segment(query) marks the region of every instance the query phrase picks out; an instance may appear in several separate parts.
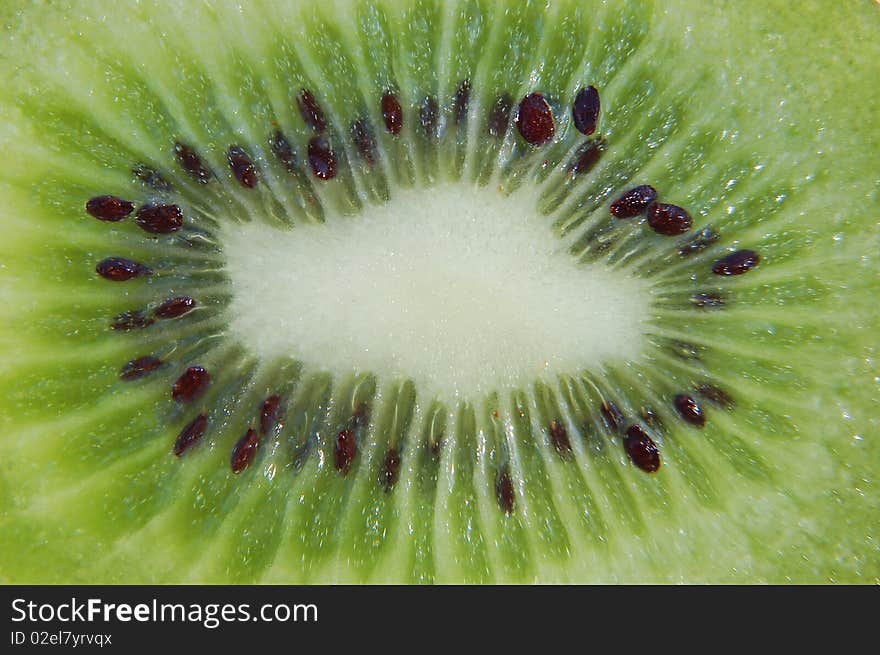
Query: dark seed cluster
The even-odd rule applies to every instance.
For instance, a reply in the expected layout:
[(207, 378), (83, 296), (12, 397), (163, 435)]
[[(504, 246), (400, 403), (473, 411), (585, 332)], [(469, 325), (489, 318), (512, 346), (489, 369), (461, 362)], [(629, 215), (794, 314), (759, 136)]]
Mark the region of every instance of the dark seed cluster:
[(686, 209), (673, 204), (656, 202), (657, 192), (652, 185), (640, 185), (625, 192), (612, 202), (609, 208), (611, 215), (619, 219), (627, 219), (636, 217), (643, 213), (647, 214), (647, 222), (653, 231), (664, 236), (673, 236), (682, 234), (689, 230), (692, 224), (692, 220)]
[[(611, 203), (609, 209), (611, 215), (618, 219), (630, 219), (646, 213), (648, 226), (656, 233), (665, 236), (676, 236), (686, 233), (692, 226), (693, 220), (687, 210), (677, 205), (657, 201), (658, 193), (652, 185), (639, 185), (624, 192)], [(733, 252), (715, 262), (711, 271), (717, 275), (739, 275), (748, 271), (759, 263), (760, 255), (754, 251), (746, 249)], [(686, 257), (706, 249), (719, 240), (720, 235), (710, 227), (704, 227), (678, 248), (679, 256)], [(695, 301), (698, 306), (722, 306), (724, 302), (701, 304)]]
[[(645, 430), (638, 424), (629, 425), (624, 433), (624, 427), (628, 422), (627, 418), (617, 404), (610, 400), (604, 400), (599, 409), (603, 419), (610, 432), (614, 435), (622, 435), (624, 450), (632, 463), (642, 470), (651, 473), (656, 472), (660, 467), (661, 462), (658, 447)], [(653, 423), (659, 428), (659, 424), (653, 411), (643, 409), (642, 414), (648, 424)]]
[[(472, 81), (462, 79), (451, 98), (439, 98), (429, 93), (408, 100), (405, 108), (396, 90), (388, 88), (371, 109), (381, 114), (381, 124), (364, 115), (353, 119), (345, 129), (333, 126), (315, 94), (303, 87), (294, 104), (309, 133), (297, 146), (275, 125), (266, 140), (271, 153), (289, 174), (298, 176), (310, 173), (315, 179), (329, 182), (345, 171), (348, 151), (369, 170), (382, 158), (384, 144), (403, 135), (404, 124), (424, 145), (439, 139), (445, 127), (465, 125), (472, 107)], [(599, 416), (610, 433), (620, 439), (631, 464), (646, 472), (656, 472), (662, 464), (658, 445), (648, 433), (664, 435), (659, 411), (698, 429), (708, 422), (703, 403), (726, 409), (732, 407), (733, 399), (714, 383), (702, 381), (666, 399), (659, 407), (641, 407), (637, 424), (610, 398), (599, 405)], [(118, 223), (128, 219), (149, 235), (168, 235), (168, 241), (186, 237), (192, 220), (183, 214), (190, 204), (172, 202), (174, 186), (155, 168), (137, 163), (130, 172), (146, 188), (147, 198), (135, 202), (112, 194), (96, 195), (85, 202), (85, 212), (101, 222)], [(534, 90), (516, 104), (510, 93), (499, 90), (484, 109), (479, 128), (496, 145), (505, 139), (513, 139), (519, 155), (527, 155), (554, 141), (568, 126), (556, 99)], [(588, 137), (559, 158), (558, 166), (569, 187), (595, 169), (609, 146), (597, 131), (601, 110), (599, 91), (594, 85), (581, 88), (570, 105), (572, 125), (577, 132)], [(671, 237), (687, 234), (695, 222), (685, 207), (661, 201), (656, 187), (643, 183), (617, 194), (608, 207), (612, 218), (622, 221), (643, 217), (632, 225), (646, 224), (655, 234)], [(241, 474), (254, 463), (263, 440), (281, 432), (283, 403), (280, 393), (265, 396), (251, 418), (251, 423), (231, 449), (230, 467), (233, 474)], [(146, 307), (117, 314), (109, 327), (118, 332), (160, 328), (205, 306), (189, 295), (169, 295)], [(348, 423), (329, 439), (335, 469), (346, 476), (356, 464), (361, 433), (369, 422), (369, 407), (364, 403), (355, 409)], [(245, 189), (256, 189), (261, 181), (259, 146), (233, 144), (226, 146), (227, 177)], [(198, 409), (193, 403), (207, 394), (213, 380), (207, 368), (194, 363), (183, 371), (176, 369), (170, 397), (182, 406)], [(188, 178), (203, 186), (217, 178), (194, 146), (178, 140), (173, 146), (174, 159)], [(109, 257), (96, 264), (97, 275), (112, 282), (152, 276), (152, 267), (124, 257)], [(170, 366), (168, 352), (138, 356), (121, 366), (118, 377), (125, 382), (137, 381)], [(727, 253), (711, 265), (713, 275), (738, 276), (757, 266), (762, 258), (754, 250), (742, 249)], [(179, 457), (202, 441), (215, 414), (204, 408), (180, 431), (172, 451)], [(378, 469), (378, 482), (389, 494), (399, 481), (405, 449), (391, 441)], [(721, 235), (710, 226), (703, 226), (674, 247), (671, 253), (685, 259), (714, 247)], [(516, 511), (517, 493), (509, 465), (502, 462), (495, 478), (494, 491), (500, 510), (509, 515)], [(575, 460), (572, 438), (562, 420), (556, 418), (546, 426), (550, 445), (562, 461)], [(703, 309), (723, 309), (731, 294), (708, 288), (684, 296), (684, 304)], [(603, 230), (591, 244), (594, 253), (602, 253), (614, 246), (614, 233)], [(435, 464), (441, 458), (443, 438), (435, 433), (425, 446)], [(695, 346), (692, 355), (679, 345), (677, 357), (701, 358)], [(164, 262), (157, 266), (163, 276), (166, 270)]]
[[(236, 443), (231, 451), (230, 467), (233, 474), (239, 474), (245, 471), (254, 461), (264, 438), (270, 433), (279, 417), (281, 408), (281, 397), (277, 395), (271, 395), (263, 401), (260, 407), (259, 420), (259, 429), (252, 427), (248, 428), (244, 434)], [(175, 444), (174, 452), (178, 457), (196, 445), (206, 433), (209, 423), (207, 412), (203, 411), (181, 430)]]

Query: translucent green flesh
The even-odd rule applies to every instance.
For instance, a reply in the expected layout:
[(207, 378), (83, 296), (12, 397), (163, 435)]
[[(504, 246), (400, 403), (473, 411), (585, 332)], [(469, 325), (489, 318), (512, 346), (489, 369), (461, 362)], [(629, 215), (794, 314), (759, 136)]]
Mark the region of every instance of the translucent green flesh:
[[(701, 2), (672, 11), (647, 4), (462, 2), (357, 2), (317, 8), (251, 2), (243, 12), (163, 3), (102, 16), (102, 7), (27, 7), (5, 19), (0, 126), (4, 165), (0, 173), (0, 294), (7, 312), (0, 328), (0, 531), (0, 577), (15, 582), (636, 581), (878, 581), (878, 380), (877, 375), (880, 130), (875, 115), (878, 12), (876, 6), (716, 8)], [(408, 382), (367, 374), (338, 379), (286, 362), (259, 362), (222, 336), (226, 286), (220, 254), (148, 239), (132, 222), (101, 224), (82, 211), (86, 199), (106, 192), (139, 201), (152, 197), (129, 173), (137, 162), (157, 168), (177, 189), (174, 199), (208, 231), (219, 222), (258, 216), (277, 224), (335, 219), (391, 197), (398, 186), (426, 188), (441, 180), (497, 185), (504, 191), (532, 186), (546, 220), (574, 243), (572, 255), (638, 270), (656, 290), (649, 356), (499, 395), (440, 406)], [(715, 246), (684, 260), (675, 253), (680, 240), (654, 235), (642, 224), (610, 222), (607, 203), (624, 189), (649, 182), (723, 236)], [(266, 145), (271, 130), (282, 128), (303, 162), (309, 132), (295, 106), (301, 87), (319, 95), (340, 160), (338, 178), (321, 183), (305, 168), (292, 177)], [(556, 99), (557, 139), (535, 153), (511, 129), (503, 141), (485, 135), (486, 115), (501, 91), (517, 100), (534, 89)], [(194, 358), (217, 363), (215, 383), (202, 401), (212, 416), (205, 442), (181, 459), (170, 453), (177, 434), (192, 417), (168, 399), (169, 385)], [(664, 427), (651, 430), (664, 462), (651, 476), (633, 467), (598, 410), (611, 397), (634, 423), (643, 405), (654, 408)], [(577, 89), (589, 83), (602, 90), (600, 133), (609, 146), (593, 170), (571, 181), (565, 167), (584, 138), (569, 125), (568, 108)], [(285, 417), (246, 472), (232, 475), (229, 454), (270, 392), (285, 396)], [(177, 292), (205, 301), (199, 313), (129, 334), (107, 327), (120, 312), (149, 306)], [(730, 410), (705, 402), (706, 428), (691, 428), (676, 415), (671, 398), (708, 379), (736, 399)], [(334, 439), (364, 402), (372, 409), (349, 474), (333, 467)], [(112, 254), (143, 260), (162, 273), (150, 279), (114, 284), (95, 276), (94, 263)], [(171, 151), (177, 140), (195, 144), (220, 179), (201, 187), (178, 168)], [(258, 190), (245, 192), (230, 176), (224, 152), (235, 143), (252, 153), (262, 174)], [(762, 253), (760, 267), (726, 280), (710, 273), (712, 261), (737, 246)], [(137, 383), (119, 382), (118, 369), (136, 356), (172, 351), (168, 367)], [(382, 165), (364, 166), (349, 137), (350, 122), (363, 116), (373, 125)], [(408, 121), (397, 139), (381, 129), (380, 96), (397, 89)], [(426, 139), (414, 118), (425, 95), (437, 96), (444, 119), (439, 140)], [(447, 109), (462, 78), (472, 81), (468, 121), (455, 126)], [(509, 517), (500, 511), (494, 487), (502, 469), (515, 481), (516, 509)], [(377, 480), (390, 446), (402, 453), (399, 480), (389, 493)], [(723, 310), (695, 310), (687, 298), (701, 290), (720, 291), (730, 301)], [(565, 425), (574, 450), (569, 461), (558, 456), (548, 434), (553, 420)], [(681, 340), (699, 348), (699, 359), (682, 357)], [(596, 244), (611, 236), (616, 244), (601, 254)]]

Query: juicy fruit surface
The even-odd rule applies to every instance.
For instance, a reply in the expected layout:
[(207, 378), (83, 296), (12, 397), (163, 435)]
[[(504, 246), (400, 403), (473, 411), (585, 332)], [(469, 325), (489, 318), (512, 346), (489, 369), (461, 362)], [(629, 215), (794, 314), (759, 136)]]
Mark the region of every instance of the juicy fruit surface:
[[(316, 6), (250, 2), (240, 9), (143, 2), (108, 14), (103, 3), (6, 6), (0, 99), (0, 286), (6, 319), (0, 324), (0, 576), (12, 582), (877, 581), (879, 134), (874, 79), (880, 49), (873, 3), (822, 8), (761, 3), (734, 11), (701, 1), (670, 8), (647, 3), (351, 2)], [(522, 194), (558, 236), (584, 258), (626, 267), (629, 247), (596, 252), (595, 239), (613, 235), (630, 246), (642, 278), (655, 282), (645, 339), (652, 347), (634, 361), (611, 362), (500, 393), (487, 392), (452, 403), (425, 396), (413, 381), (377, 369), (341, 375), (299, 361), (256, 357), (247, 342), (224, 337), (230, 288), (212, 227), (254, 216), (283, 225), (299, 221), (357, 220), (363, 206), (382, 207), (402, 187), (427, 194), (441, 182)], [(712, 226), (723, 238), (691, 258), (677, 255), (678, 240), (611, 217), (607, 207), (620, 193), (645, 183), (686, 209), (696, 231)], [(175, 234), (146, 234), (131, 217), (119, 222), (94, 219), (86, 201), (111, 194), (142, 205), (162, 192), (147, 191), (131, 171), (146, 164), (173, 187), (188, 222), (181, 235), (207, 247), (183, 251)], [(492, 135), (492, 109), (504, 92), (517, 102), (534, 91), (556, 99), (554, 137), (536, 150), (520, 138), (512, 117), (500, 139)], [(607, 145), (595, 165), (573, 177), (565, 167), (585, 139), (569, 122), (577, 90), (593, 84), (603, 97), (597, 132)], [(661, 421), (651, 432), (663, 461), (657, 472), (647, 475), (629, 463), (644, 438), (634, 429), (625, 439), (607, 428), (601, 405), (612, 398), (630, 421), (649, 405)], [(194, 295), (201, 310), (141, 330), (113, 330), (113, 317), (169, 298)], [(190, 363), (172, 354), (196, 350), (213, 376), (189, 415), (178, 411), (169, 396)], [(250, 464), (237, 475), (229, 466), (249, 455), (260, 403), (272, 393), (286, 398), (283, 417)], [(127, 282), (112, 282), (94, 272), (109, 257), (125, 257), (156, 270)], [(712, 264), (733, 250), (757, 251), (762, 258), (746, 275), (730, 277), (711, 274)], [(121, 367), (151, 352), (171, 361), (134, 383), (120, 380)], [(699, 398), (705, 417), (679, 397), (707, 378), (735, 401)], [(367, 117), (381, 166), (358, 160), (358, 118)], [(399, 137), (385, 129), (382, 97), (395, 89), (403, 111)], [(295, 176), (269, 145), (281, 129), (297, 152)], [(687, 299), (702, 290), (725, 299), (724, 309), (698, 312)], [(209, 426), (199, 446), (179, 441), (205, 410)], [(195, 144), (205, 167), (187, 170), (175, 143)], [(451, 107), (462, 80), (470, 80), (464, 128)], [(299, 106), (306, 87), (321, 103), (323, 118)], [(336, 150), (332, 165), (315, 132), (327, 128)], [(650, 467), (657, 461), (649, 444), (637, 452)]]

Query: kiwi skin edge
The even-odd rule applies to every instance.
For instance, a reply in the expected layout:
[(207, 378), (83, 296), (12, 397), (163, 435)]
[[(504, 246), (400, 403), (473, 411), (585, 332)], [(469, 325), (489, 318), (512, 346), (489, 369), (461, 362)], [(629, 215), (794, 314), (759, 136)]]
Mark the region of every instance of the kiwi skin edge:
[[(562, 2), (550, 9), (478, 0), (446, 3), (395, 1), (327, 5), (256, 3), (241, 14), (171, 1), (110, 14), (102, 3), (10, 3), (0, 61), (8, 81), (0, 95), (5, 166), (0, 174), (0, 259), (7, 320), (0, 323), (0, 424), (5, 456), (0, 467), (0, 579), (14, 583), (269, 582), (876, 582), (880, 580), (877, 385), (878, 197), (880, 150), (876, 72), (880, 10), (874, 3), (787, 7), (751, 1), (732, 11), (706, 2), (683, 2), (671, 12), (650, 2), (615, 4)], [(230, 292), (222, 236), (232, 217), (256, 216), (286, 231), (296, 220), (333, 227), (409, 192), (430, 194), (447, 183), (522, 199), (584, 261), (624, 271), (634, 264), (653, 289), (645, 360), (620, 361), (450, 403), (425, 394), (417, 383), (371, 370), (339, 375), (289, 359), (264, 361), (226, 335)], [(662, 201), (684, 209), (693, 223), (681, 235), (652, 231), (643, 214), (615, 219), (608, 207), (621, 193), (649, 183)], [(522, 139), (516, 108), (532, 92), (542, 93), (556, 121), (554, 135), (537, 146)], [(571, 125), (571, 106), (580, 88), (596, 87), (603, 103), (594, 134), (582, 134)], [(659, 453), (660, 469), (645, 474), (627, 453), (642, 437), (648, 435)], [(761, 260), (741, 276), (712, 272), (722, 257), (747, 250)], [(400, 101), (404, 124), (396, 136), (385, 127), (382, 98), (390, 90)], [(135, 205), (119, 205), (102, 219), (87, 211), (88, 201), (108, 194)], [(193, 378), (171, 394), (182, 373), (197, 364), (210, 372), (210, 381)], [(204, 414), (205, 434), (179, 443), (182, 432)], [(503, 131), (488, 124), (497, 105), (504, 109)], [(307, 89), (324, 117), (300, 102)], [(139, 214), (147, 204), (182, 209)]]

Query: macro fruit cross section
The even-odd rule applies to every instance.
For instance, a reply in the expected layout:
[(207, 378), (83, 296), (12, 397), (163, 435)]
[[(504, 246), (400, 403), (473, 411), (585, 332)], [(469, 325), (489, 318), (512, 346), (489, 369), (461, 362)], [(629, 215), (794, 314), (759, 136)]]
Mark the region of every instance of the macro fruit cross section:
[[(528, 252), (517, 252), (509, 237), (519, 226), (504, 224), (504, 215), (513, 213), (513, 201), (492, 204), (479, 192), (456, 188), (430, 192), (425, 220), (442, 223), (446, 229), (465, 231), (453, 223), (463, 214), (468, 222), (477, 224), (478, 235), (466, 234), (461, 244), (447, 234), (431, 235), (431, 226), (419, 223), (416, 203), (425, 196), (423, 190), (403, 202), (383, 196), (381, 211), (386, 217), (385, 225), (367, 225), (364, 234), (346, 237), (339, 252), (327, 244), (315, 244), (306, 230), (291, 231), (289, 240), (271, 232), (262, 244), (257, 235), (245, 233), (231, 266), (227, 257), (225, 266), (233, 291), (246, 297), (233, 304), (229, 322), (251, 319), (237, 334), (240, 343), (257, 351), (251, 343), (281, 337), (287, 342), (261, 353), (263, 366), (274, 358), (313, 359), (313, 368), (328, 368), (339, 376), (364, 367), (358, 360), (359, 350), (378, 350), (382, 358), (391, 359), (395, 354), (382, 348), (382, 341), (402, 339), (386, 327), (359, 326), (352, 331), (368, 334), (365, 344), (348, 352), (341, 343), (354, 338), (333, 333), (334, 325), (353, 323), (342, 307), (332, 306), (330, 299), (354, 284), (358, 276), (370, 276), (370, 265), (357, 261), (340, 276), (319, 268), (321, 260), (329, 260), (333, 268), (356, 256), (352, 251), (364, 250), (373, 233), (381, 239), (379, 247), (367, 254), (369, 260), (384, 263), (398, 252), (417, 251), (405, 275), (410, 278), (423, 268), (427, 278), (423, 285), (408, 289), (397, 302), (409, 305), (389, 321), (400, 327), (409, 312), (435, 322), (454, 313), (467, 295), (463, 289), (454, 289), (447, 307), (438, 300), (437, 287), (450, 284), (451, 272), (438, 270), (438, 265), (454, 259), (454, 251), (468, 250), (468, 243), (480, 242), (479, 232), (495, 232), (495, 224), (503, 225), (503, 234), (490, 237), (516, 258), (494, 270), (479, 269), (461, 277), (469, 287), (487, 284), (486, 276), (495, 276), (493, 293), (513, 297), (532, 314), (540, 314), (523, 288), (528, 282), (515, 280), (517, 262), (534, 276), (548, 275), (539, 262), (530, 262)], [(579, 234), (581, 245), (572, 245), (567, 253), (547, 253), (546, 257), (575, 257), (585, 265), (596, 260), (633, 268), (654, 248), (665, 250), (670, 263), (691, 259), (721, 238), (710, 225), (671, 247), (652, 241), (645, 244), (644, 226), (621, 230), (615, 220), (631, 220), (646, 214), (645, 226), (661, 236), (681, 236), (691, 231), (692, 219), (683, 207), (657, 201), (657, 190), (646, 184), (626, 190), (610, 203), (607, 217), (599, 210), (575, 217), (565, 229), (572, 232), (580, 222), (591, 221), (593, 231)], [(637, 355), (632, 343), (643, 336), (626, 328), (638, 322), (640, 312), (651, 312), (652, 300), (634, 289), (616, 287), (614, 278), (602, 280), (611, 290), (611, 299), (588, 297), (586, 280), (579, 282), (572, 294), (559, 300), (578, 319), (553, 336), (542, 335), (535, 329), (525, 337), (539, 344), (536, 362), (553, 357), (570, 342), (596, 342), (605, 331), (624, 335), (623, 352), (601, 352), (605, 358)], [(150, 235), (175, 235), (183, 240), (171, 243), (191, 250), (195, 239), (203, 239), (221, 254), (231, 251), (227, 236), (212, 229), (204, 208), (192, 206), (193, 216), (184, 230), (184, 212), (175, 201), (173, 188), (163, 175), (138, 162), (132, 169), (133, 175), (148, 182), (161, 179), (162, 196), (147, 197), (135, 212), (135, 203), (110, 194), (93, 197), (85, 203), (85, 211), (100, 221), (116, 223), (134, 213), (135, 224)], [(552, 108), (541, 92), (532, 92), (507, 116), (494, 115), (475, 130), (478, 138), (510, 138), (512, 148), (524, 142), (533, 149), (516, 154), (519, 176), (544, 165), (538, 149), (553, 137), (557, 127)], [(184, 405), (196, 406), (213, 381), (210, 371), (196, 362), (211, 355), (203, 345), (210, 335), (200, 332), (190, 351), (142, 354), (121, 366), (120, 379), (132, 382), (158, 373), (168, 361), (187, 366), (171, 385), (171, 399)], [(316, 133), (307, 143), (308, 161), (298, 184), (311, 173), (316, 180), (329, 181), (336, 177), (339, 144), (324, 136), (328, 129), (325, 113), (312, 91), (302, 88), (297, 98), (302, 121)], [(596, 391), (611, 435), (621, 434), (625, 451), (635, 465), (647, 472), (657, 471), (661, 462), (656, 444), (642, 426), (625, 417), (612, 396), (621, 393), (599, 391), (600, 380), (585, 382)], [(455, 330), (446, 326), (431, 337), (430, 349), (441, 350), (438, 364), (461, 373), (471, 361), (476, 375), (503, 387), (502, 374), (480, 359), (499, 357), (488, 342), (475, 352), (471, 347), (462, 357), (448, 354), (442, 344), (447, 330), (458, 343), (469, 336), (479, 342), (478, 331), (489, 331), (494, 342), (504, 340), (505, 324), (489, 325), (482, 323)], [(232, 449), (231, 469), (240, 474), (254, 459), (262, 439), (272, 433), (287, 399), (274, 392), (252, 411), (260, 418), (260, 431), (250, 427)], [(200, 308), (197, 300), (185, 294), (167, 298), (153, 307), (127, 311), (114, 318), (112, 328), (119, 331), (149, 329), (156, 320), (179, 319)], [(698, 427), (705, 426), (705, 415), (697, 396), (712, 401), (724, 396), (723, 407), (733, 403), (728, 394), (705, 380), (710, 372), (699, 370), (691, 384), (674, 396), (672, 404), (683, 421)], [(358, 429), (366, 427), (370, 401), (365, 399), (352, 413), (351, 425), (337, 432), (334, 449), (336, 469), (347, 475), (357, 453)], [(381, 175), (379, 150), (368, 118), (358, 118), (350, 125), (351, 143), (358, 157), (362, 175)], [(594, 85), (578, 90), (570, 107), (574, 128), (583, 135), (594, 133), (600, 113), (600, 95)], [(600, 155), (593, 156), (588, 166), (583, 163), (583, 152), (602, 152), (608, 145), (593, 138), (577, 146), (551, 187), (572, 186), (602, 160)], [(358, 290), (342, 302), (370, 319), (390, 311), (381, 287), (402, 286), (402, 282), (380, 277), (374, 289)], [(152, 265), (113, 255), (96, 264), (96, 273), (109, 281), (125, 282), (155, 274)], [(256, 189), (260, 179), (257, 166), (242, 146), (232, 145), (227, 148), (228, 173), (245, 189)], [(711, 265), (711, 272), (719, 276), (743, 275), (759, 263), (760, 255), (751, 249), (730, 250)], [(198, 183), (208, 186), (216, 177), (192, 146), (176, 143), (177, 167)], [(201, 442), (210, 426), (207, 408), (203, 408), (181, 430), (173, 449), (179, 457)], [(722, 309), (725, 305), (724, 292), (707, 281), (679, 299), (682, 308)], [(577, 306), (612, 302), (615, 295), (629, 298), (640, 307), (629, 315), (614, 314), (578, 316)], [(266, 141), (292, 176), (297, 172), (295, 148), (280, 130), (274, 130)], [(263, 261), (282, 261), (290, 257), (292, 269), (318, 270), (316, 279), (296, 278), (285, 291), (280, 281), (282, 271), (265, 272)], [(377, 109), (390, 102), (395, 108), (393, 118), (384, 120), (387, 133), (396, 139), (408, 122), (395, 92), (388, 90), (376, 101)], [(418, 126), (431, 141), (439, 140), (437, 100), (429, 96), (421, 104), (431, 112), (417, 112)], [(498, 501), (505, 513), (513, 513), (516, 504), (507, 462), (498, 466)], [(454, 124), (460, 127), (467, 122), (470, 80), (461, 80), (451, 109)], [(419, 364), (418, 358), (431, 356), (420, 352), (410, 368), (396, 371), (396, 378), (417, 377), (424, 394), (431, 378), (444, 375)], [(391, 442), (380, 477), (389, 492), (395, 481), (400, 463), (399, 444)], [(581, 351), (564, 363), (572, 368), (553, 373), (575, 375), (591, 364), (589, 354)], [(629, 399), (628, 405), (639, 408), (640, 419), (658, 428), (656, 411), (638, 399)], [(467, 271), (469, 258), (484, 260), (500, 255), (485, 248), (468, 254), (464, 261), (453, 261), (454, 270)], [(505, 312), (485, 296), (464, 311), (474, 314)], [(422, 253), (410, 242), (397, 243), (393, 231), (402, 229), (431, 246)], [(509, 368), (528, 346), (520, 342), (501, 354)], [(308, 335), (329, 333), (343, 357), (333, 357), (333, 343), (310, 344)], [(479, 392), (479, 384), (470, 389), (450, 381), (447, 385), (469, 401)], [(560, 454), (571, 454), (568, 438), (553, 441)], [(548, 217), (569, 210), (563, 200), (553, 204)], [(289, 307), (294, 325), (279, 321), (276, 315)], [(691, 351), (696, 359), (696, 346), (681, 342), (670, 350)], [(199, 278), (191, 272), (175, 284), (183, 288)], [(424, 295), (433, 305), (420, 305), (405, 294)], [(552, 236), (532, 233), (524, 237), (527, 243)], [(554, 306), (543, 311), (545, 321), (555, 321)], [(320, 313), (309, 314), (308, 306), (331, 305)], [(432, 401), (443, 392), (441, 386), (425, 393)], [(428, 329), (421, 321), (407, 328), (422, 333)], [(370, 294), (382, 300), (375, 308), (367, 305)], [(449, 194), (466, 194), (459, 207)], [(293, 213), (293, 222), (309, 220), (304, 214)], [(231, 363), (218, 358), (215, 367), (229, 368)], [(305, 297), (307, 288), (318, 290), (318, 297)], [(548, 378), (547, 370), (537, 370), (531, 375)], [(318, 232), (334, 231), (322, 221)], [(527, 222), (531, 216), (514, 215), (516, 221)], [(493, 391), (491, 383), (481, 379), (483, 389)], [(262, 289), (257, 285), (260, 278), (270, 283)], [(311, 353), (332, 353), (316, 360)], [(515, 382), (529, 384), (528, 374)], [(390, 204), (399, 205), (396, 213), (388, 209)], [(467, 216), (469, 206), (479, 215)], [(358, 196), (351, 196), (352, 205), (359, 203)], [(261, 326), (267, 326), (269, 334), (261, 334)], [(241, 281), (250, 274), (258, 280)], [(176, 271), (170, 268), (165, 275), (175, 276)], [(270, 242), (281, 240), (280, 249)], [(372, 364), (382, 369), (382, 360)], [(547, 292), (539, 287), (536, 296)], [(260, 213), (248, 207), (251, 215)]]
[[(862, 106), (836, 106), (817, 128), (815, 88), (796, 77), (808, 65), (829, 68), (838, 40), (812, 50), (757, 48), (768, 30), (791, 44), (826, 19), (807, 11), (790, 20), (756, 6), (750, 17), (766, 31), (707, 3), (684, 3), (673, 12), (650, 3), (360, 1), (331, 4), (255, 2), (238, 8), (160, 1), (110, 13), (98, 3), (79, 6), (74, 30), (66, 8), (30, 6), (15, 14), (13, 46), (53, 43), (10, 71), (17, 93), (2, 98), (7, 160), (29, 163), (3, 171), (4, 222), (12, 235), (0, 250), (18, 288), (5, 288), (16, 324), (0, 331), (11, 357), (0, 379), (10, 461), (2, 470), (4, 547), (0, 574), (29, 581), (488, 581), (853, 580), (878, 575), (873, 519), (877, 382), (871, 371), (876, 315), (860, 299), (876, 291), (877, 222), (863, 219), (871, 191), (856, 179), (878, 161), (877, 135)], [(853, 80), (823, 72), (821, 88), (831, 95)], [(847, 74), (857, 78), (870, 66), (871, 52), (859, 52)], [(839, 8), (842, 35), (860, 22)]]

